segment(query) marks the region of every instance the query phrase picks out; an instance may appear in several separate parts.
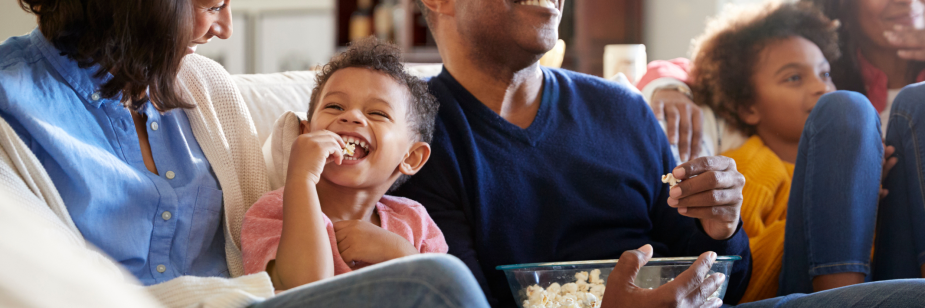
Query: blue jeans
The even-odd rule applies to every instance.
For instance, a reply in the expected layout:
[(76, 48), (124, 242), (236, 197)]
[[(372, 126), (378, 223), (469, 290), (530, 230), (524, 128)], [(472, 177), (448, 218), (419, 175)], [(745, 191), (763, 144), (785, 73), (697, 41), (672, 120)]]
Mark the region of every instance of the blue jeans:
[(251, 308), (312, 307), (490, 307), (479, 285), (465, 264), (451, 255), (425, 254), (393, 260), (367, 267), (363, 269), (289, 290)]
[(783, 259), (778, 295), (813, 292), (812, 282), (813, 276), (848, 272), (870, 274), (870, 257), (877, 215), (878, 194), (881, 175), (883, 150), (880, 131), (880, 121), (876, 111), (867, 98), (857, 92), (840, 91), (823, 95), (815, 106), (805, 125), (800, 141), (788, 206)]
[(797, 308), (804, 307), (808, 308), (829, 307), (849, 308), (886, 307), (925, 307), (925, 279), (911, 279), (909, 280), (897, 280), (873, 282), (844, 287), (810, 294), (794, 294), (743, 304), (735, 307), (744, 308)]
[(881, 203), (878, 222), (872, 278), (878, 280), (908, 278), (921, 278), (920, 266), (925, 262), (925, 198), (923, 194), (925, 183), (924, 168), (925, 160), (925, 107), (925, 83), (908, 86), (898, 95), (893, 104), (885, 143), (896, 148), (897, 164), (887, 176), (883, 186), (890, 191), (888, 195)]

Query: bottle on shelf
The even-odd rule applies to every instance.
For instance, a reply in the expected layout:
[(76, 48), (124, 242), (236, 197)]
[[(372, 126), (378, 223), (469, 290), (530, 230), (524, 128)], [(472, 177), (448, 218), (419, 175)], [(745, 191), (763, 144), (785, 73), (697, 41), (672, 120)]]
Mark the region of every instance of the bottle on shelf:
[(349, 41), (355, 41), (367, 37), (373, 34), (372, 0), (357, 0), (357, 10), (351, 15), (349, 27)]
[(395, 6), (395, 0), (384, 0), (375, 6), (373, 20), (374, 24), (375, 34), (377, 38), (383, 41), (395, 42), (394, 31), (393, 9)]

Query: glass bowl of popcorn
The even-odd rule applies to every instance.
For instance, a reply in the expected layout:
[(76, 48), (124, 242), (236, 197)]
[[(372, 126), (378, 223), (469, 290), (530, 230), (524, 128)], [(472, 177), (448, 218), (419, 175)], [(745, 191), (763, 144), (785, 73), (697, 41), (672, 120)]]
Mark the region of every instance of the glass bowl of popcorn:
[[(516, 302), (523, 308), (595, 308), (600, 307), (606, 285), (607, 278), (618, 260), (607, 260), (521, 264), (500, 266), (496, 269), (504, 271)], [(653, 289), (669, 282), (686, 270), (696, 261), (697, 257), (681, 257), (677, 258), (652, 258), (639, 272), (634, 283), (639, 287)], [(732, 263), (742, 259), (738, 256), (719, 256), (711, 268), (709, 274), (722, 273), (728, 277), (732, 270)], [(728, 278), (711, 297), (724, 297), (728, 284)]]

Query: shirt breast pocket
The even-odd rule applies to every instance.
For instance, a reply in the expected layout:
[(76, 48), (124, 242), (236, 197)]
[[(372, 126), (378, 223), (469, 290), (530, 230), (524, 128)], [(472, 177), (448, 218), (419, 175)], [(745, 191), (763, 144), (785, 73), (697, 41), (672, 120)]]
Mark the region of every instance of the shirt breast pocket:
[(194, 265), (199, 257), (206, 255), (207, 251), (216, 247), (220, 249), (224, 246), (223, 228), (221, 228), (221, 224), (223, 216), (223, 192), (217, 189), (203, 186), (199, 188), (190, 225), (190, 230), (187, 254), (188, 257)]

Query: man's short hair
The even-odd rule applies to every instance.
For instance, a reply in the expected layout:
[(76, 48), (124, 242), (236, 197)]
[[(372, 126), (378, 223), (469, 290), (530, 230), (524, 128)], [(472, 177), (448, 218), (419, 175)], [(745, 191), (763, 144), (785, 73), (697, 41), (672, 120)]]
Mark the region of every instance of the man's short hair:
[(750, 136), (755, 133), (755, 127), (744, 122), (738, 115), (740, 108), (751, 106), (754, 102), (755, 88), (752, 82), (752, 76), (761, 52), (768, 44), (792, 37), (802, 37), (817, 45), (828, 61), (833, 62), (840, 57), (837, 30), (839, 26), (837, 21), (833, 21), (809, 3), (788, 3), (775, 2), (756, 8), (724, 12), (719, 18), (710, 22), (705, 33), (696, 41), (693, 53), (693, 68), (691, 73), (692, 87), (696, 103), (710, 106), (716, 113)]

